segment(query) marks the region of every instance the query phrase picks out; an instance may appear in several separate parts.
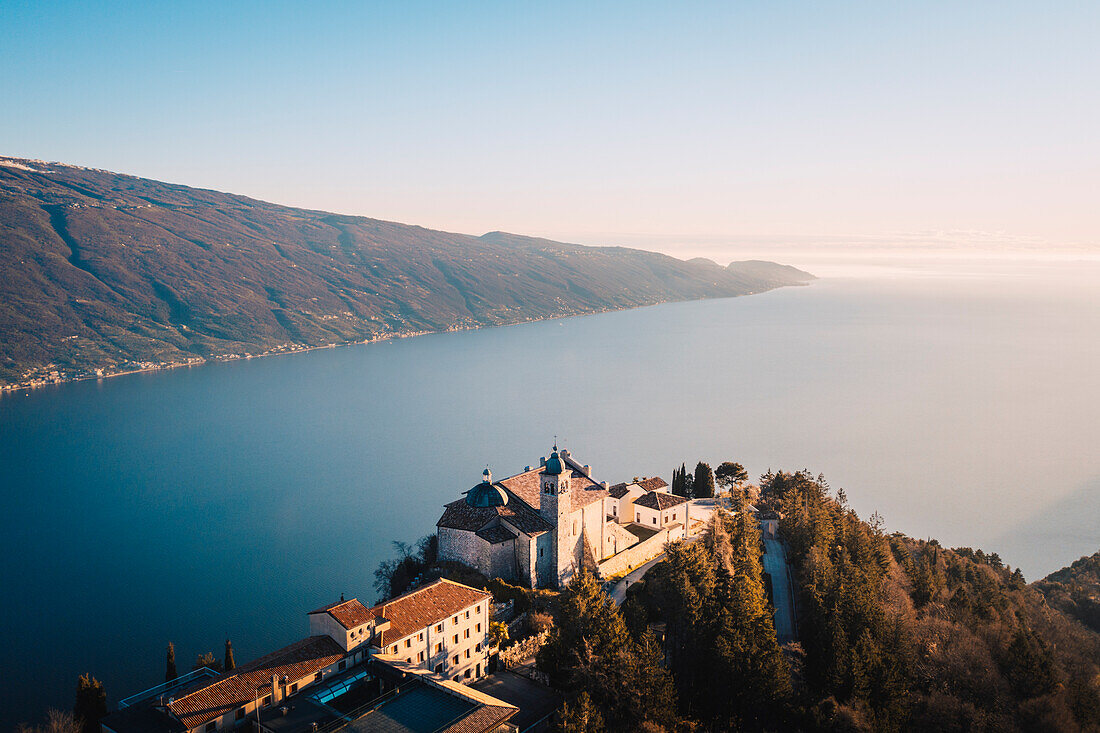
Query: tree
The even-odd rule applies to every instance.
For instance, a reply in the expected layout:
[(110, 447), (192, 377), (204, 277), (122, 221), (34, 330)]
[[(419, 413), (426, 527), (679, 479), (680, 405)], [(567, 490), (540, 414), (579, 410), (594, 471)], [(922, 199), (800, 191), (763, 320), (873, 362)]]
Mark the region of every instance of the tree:
[(746, 470), (740, 463), (727, 461), (719, 465), (714, 474), (718, 485), (727, 491), (731, 491), (734, 487), (738, 487), (743, 483), (748, 480), (748, 475)]
[(609, 730), (637, 730), (645, 719), (662, 724), (675, 723), (675, 693), (668, 672), (661, 666), (660, 651), (652, 635), (647, 633), (637, 643), (630, 635), (620, 611), (591, 574), (581, 571), (563, 591), (559, 600), (559, 615), (548, 642), (539, 652), (538, 664), (567, 695), (587, 693), (596, 709), (602, 712), (603, 721)]
[(693, 481), (693, 494), (695, 498), (710, 498), (714, 497), (715, 478), (711, 468), (707, 463), (699, 461), (695, 469)]
[(495, 648), (499, 647), (509, 639), (508, 627), (505, 623), (496, 621), (490, 621), (488, 628), (488, 643), (491, 648)]
[(583, 691), (571, 702), (565, 702), (561, 710), (560, 718), (556, 728), (561, 733), (600, 733), (605, 730), (603, 718), (599, 710), (587, 692)]
[(45, 724), (41, 726), (32, 726), (25, 724), (20, 724), (16, 729), (17, 733), (82, 733), (81, 721), (73, 713), (52, 708), (48, 710)]
[(674, 467), (674, 471), (670, 489), (673, 494), (679, 496), (686, 496), (684, 485), (684, 476), (686, 469), (685, 465), (676, 470)]
[(175, 655), (174, 643), (169, 642), (167, 648), (166, 675), (165, 682), (170, 682), (174, 680), (178, 677)]
[(76, 692), (73, 716), (82, 733), (97, 733), (100, 727), (99, 722), (107, 713), (106, 694), (103, 684), (89, 674), (79, 676)]
[(224, 670), (228, 672), (235, 669), (235, 662), (231, 642), (228, 638), (225, 643)]
[(198, 656), (195, 663), (192, 668), (192, 670), (198, 670), (204, 668), (208, 668), (215, 671), (223, 671), (222, 663), (216, 659), (212, 652), (208, 652)]

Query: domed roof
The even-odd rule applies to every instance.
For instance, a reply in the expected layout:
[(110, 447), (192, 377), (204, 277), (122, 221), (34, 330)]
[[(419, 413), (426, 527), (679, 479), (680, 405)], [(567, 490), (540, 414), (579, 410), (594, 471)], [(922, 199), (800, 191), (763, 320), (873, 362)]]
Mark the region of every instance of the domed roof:
[(555, 450), (551, 454), (545, 465), (543, 473), (551, 475), (559, 475), (563, 473), (563, 465), (555, 446)]
[(506, 505), (508, 501), (508, 496), (502, 489), (492, 484), (491, 479), (491, 473), (487, 467), (483, 473), (484, 480), (466, 493), (466, 502), (468, 506), (476, 508), (486, 508)]

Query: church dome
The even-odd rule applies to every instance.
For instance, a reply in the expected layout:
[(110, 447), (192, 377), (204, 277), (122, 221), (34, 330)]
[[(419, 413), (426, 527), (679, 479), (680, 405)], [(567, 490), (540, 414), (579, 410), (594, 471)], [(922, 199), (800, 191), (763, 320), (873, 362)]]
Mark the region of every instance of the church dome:
[(486, 508), (506, 505), (508, 501), (507, 494), (500, 488), (492, 484), (490, 472), (488, 468), (483, 473), (484, 479), (481, 483), (469, 490), (466, 494), (466, 502), (468, 506), (476, 508)]
[(545, 465), (543, 473), (550, 475), (559, 475), (563, 473), (563, 465), (558, 453), (557, 450), (554, 450)]

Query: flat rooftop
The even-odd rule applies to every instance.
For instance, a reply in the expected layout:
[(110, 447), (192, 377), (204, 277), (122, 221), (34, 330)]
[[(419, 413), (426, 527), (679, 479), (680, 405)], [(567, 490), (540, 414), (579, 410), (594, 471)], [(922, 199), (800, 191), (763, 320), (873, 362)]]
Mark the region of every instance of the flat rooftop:
[(492, 675), (473, 684), (472, 688), (517, 707), (519, 711), (509, 722), (517, 726), (522, 733), (555, 712), (562, 705), (562, 697), (551, 688), (508, 670), (499, 670)]

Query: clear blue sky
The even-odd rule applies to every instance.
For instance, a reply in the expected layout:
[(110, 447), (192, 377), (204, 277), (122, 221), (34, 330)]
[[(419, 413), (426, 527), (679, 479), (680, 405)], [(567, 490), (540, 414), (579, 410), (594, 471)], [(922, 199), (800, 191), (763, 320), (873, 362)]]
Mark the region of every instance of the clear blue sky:
[(1053, 244), (1100, 244), (1100, 2), (1030, 2), (419, 3), (0, 2), (0, 154), (63, 161), (244, 194), (275, 201), (474, 233), (500, 229), (581, 240), (886, 236), (904, 232), (988, 231)]

